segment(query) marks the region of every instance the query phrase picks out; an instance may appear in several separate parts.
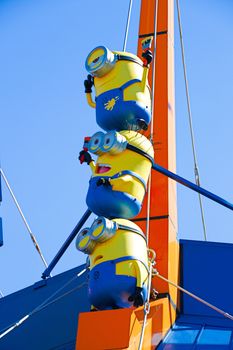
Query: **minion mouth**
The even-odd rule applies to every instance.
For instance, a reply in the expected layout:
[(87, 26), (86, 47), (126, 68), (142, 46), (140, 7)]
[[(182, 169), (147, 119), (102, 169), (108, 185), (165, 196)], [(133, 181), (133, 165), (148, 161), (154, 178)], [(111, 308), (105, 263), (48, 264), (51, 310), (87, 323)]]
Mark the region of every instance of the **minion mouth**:
[(106, 164), (97, 164), (97, 168), (96, 173), (98, 174), (102, 174), (108, 172), (110, 169), (111, 171), (111, 166), (110, 166)]

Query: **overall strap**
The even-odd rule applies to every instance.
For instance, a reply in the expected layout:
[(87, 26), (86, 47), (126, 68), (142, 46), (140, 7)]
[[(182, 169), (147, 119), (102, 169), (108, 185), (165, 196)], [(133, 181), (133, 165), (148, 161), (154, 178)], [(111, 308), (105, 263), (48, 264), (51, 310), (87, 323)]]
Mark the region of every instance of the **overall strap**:
[(147, 265), (140, 259), (135, 256), (124, 256), (113, 260), (115, 264), (116, 263), (122, 262), (126, 261), (133, 260), (141, 262), (147, 271), (149, 275), (149, 269)]
[(115, 179), (125, 175), (130, 175), (134, 177), (139, 180), (142, 184), (145, 190), (145, 192), (147, 188), (145, 180), (139, 175), (136, 173), (132, 171), (128, 170), (124, 170), (112, 176), (111, 179)]
[(130, 86), (131, 85), (135, 84), (133, 83), (141, 82), (141, 80), (139, 79), (133, 79), (131, 80), (130, 80), (123, 84), (120, 88), (122, 90), (123, 90)]

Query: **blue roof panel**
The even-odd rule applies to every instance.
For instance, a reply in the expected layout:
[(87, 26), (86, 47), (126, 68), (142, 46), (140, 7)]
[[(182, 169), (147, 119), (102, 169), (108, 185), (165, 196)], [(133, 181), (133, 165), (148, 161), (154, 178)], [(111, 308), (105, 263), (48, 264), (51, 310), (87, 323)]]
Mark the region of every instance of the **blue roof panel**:
[[(233, 323), (231, 328), (220, 327), (208, 325), (208, 318), (203, 318), (199, 320), (200, 322), (196, 324), (197, 319), (195, 316), (193, 319), (193, 323), (186, 323), (181, 316), (173, 326), (166, 336), (161, 344), (159, 345), (158, 350), (224, 350), (229, 350), (233, 348), (233, 343), (232, 339), (233, 333)], [(189, 321), (193, 318), (189, 316)]]

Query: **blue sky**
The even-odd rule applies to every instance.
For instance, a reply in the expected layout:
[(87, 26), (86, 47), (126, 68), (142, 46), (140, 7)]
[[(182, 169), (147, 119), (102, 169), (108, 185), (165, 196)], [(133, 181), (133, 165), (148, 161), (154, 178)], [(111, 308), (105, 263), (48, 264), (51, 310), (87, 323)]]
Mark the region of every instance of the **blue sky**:
[[(95, 123), (94, 111), (87, 106), (82, 82), (86, 75), (84, 64), (86, 56), (93, 47), (103, 44), (114, 50), (122, 50), (128, 4), (126, 0), (111, 2), (104, 0), (98, 2), (53, 0), (1, 0), (0, 5), (0, 40), (1, 44), (0, 67), (0, 150), (1, 164), (47, 261), (51, 260), (86, 209), (85, 198), (90, 172), (87, 166), (81, 166), (77, 160), (84, 136), (90, 135), (99, 129)], [(202, 186), (233, 202), (232, 180), (233, 118), (233, 66), (233, 47), (232, 43), (233, 27), (233, 3), (229, 0), (192, 0), (188, 1), (180, 0), (193, 120)], [(44, 268), (5, 186), (0, 214), (3, 219), (4, 231), (4, 245), (0, 250), (1, 281), (0, 288), (5, 295), (33, 283), (39, 279)], [(177, 173), (193, 181), (193, 166), (179, 42), (176, 29), (176, 107), (177, 129)], [(178, 185), (179, 238), (203, 240), (203, 236), (197, 195)], [(204, 200), (208, 240), (233, 243), (233, 216), (231, 212), (208, 200)], [(86, 258), (72, 245), (55, 269), (54, 274), (83, 263)], [(136, 52), (140, 0), (134, 0), (127, 51)]]

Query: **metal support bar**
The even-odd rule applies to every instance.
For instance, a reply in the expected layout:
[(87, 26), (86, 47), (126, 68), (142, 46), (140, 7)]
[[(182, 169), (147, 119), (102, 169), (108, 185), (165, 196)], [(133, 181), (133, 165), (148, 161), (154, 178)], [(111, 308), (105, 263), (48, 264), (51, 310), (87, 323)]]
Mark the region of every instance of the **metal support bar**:
[(3, 246), (3, 230), (2, 223), (2, 219), (0, 216), (0, 247)]
[(227, 207), (228, 209), (233, 210), (233, 204), (218, 196), (193, 183), (178, 175), (154, 163), (153, 162), (152, 169), (157, 171), (183, 185), (189, 188), (218, 203), (223, 206)]
[[(3, 244), (3, 233), (2, 224), (2, 220), (0, 216), (0, 248)], [(1, 170), (0, 173), (0, 205), (2, 201), (2, 192), (1, 177)], [(1, 290), (0, 292), (0, 297), (1, 295)]]
[(45, 279), (49, 276), (51, 272), (60, 259), (67, 249), (77, 234), (80, 230), (91, 214), (93, 212), (88, 209), (86, 211), (69, 236), (64, 243), (60, 249), (51, 262), (45, 270), (42, 275), (42, 278)]

